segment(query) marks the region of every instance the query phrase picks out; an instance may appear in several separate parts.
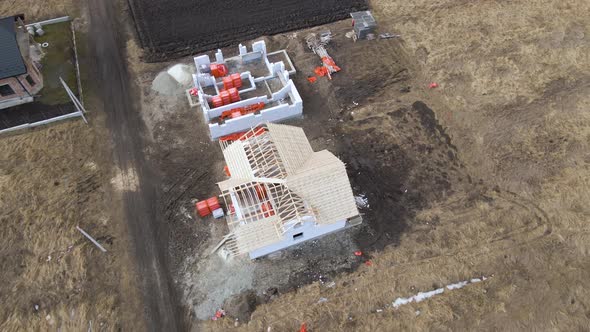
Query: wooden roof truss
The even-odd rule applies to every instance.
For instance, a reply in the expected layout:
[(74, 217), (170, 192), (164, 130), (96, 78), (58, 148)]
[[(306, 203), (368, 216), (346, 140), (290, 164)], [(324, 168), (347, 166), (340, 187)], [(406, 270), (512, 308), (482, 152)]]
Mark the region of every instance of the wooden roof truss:
[(297, 225), (302, 223), (304, 217), (315, 217), (314, 212), (301, 198), (291, 191), (282, 183), (260, 182), (254, 181), (238, 185), (223, 192), (222, 197), (226, 206), (232, 207), (226, 217), (229, 229), (235, 236), (227, 241), (227, 247), (233, 255), (238, 255), (247, 252), (282, 239), (285, 233)]

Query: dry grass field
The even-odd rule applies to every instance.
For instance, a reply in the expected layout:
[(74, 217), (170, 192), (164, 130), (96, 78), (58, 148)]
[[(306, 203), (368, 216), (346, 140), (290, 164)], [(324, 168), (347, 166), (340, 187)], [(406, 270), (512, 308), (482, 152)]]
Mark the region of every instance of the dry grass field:
[[(413, 78), (412, 91), (404, 99), (422, 100), (431, 106), (457, 148), (458, 157), (479, 186), (471, 192), (456, 192), (420, 211), (410, 223), (399, 244), (374, 253), (372, 266), (364, 266), (354, 273), (340, 276), (332, 288), (316, 283), (258, 307), (248, 325), (240, 325), (236, 330), (263, 331), (270, 327), (272, 331), (296, 330), (305, 321), (310, 331), (475, 330), (586, 330), (590, 324), (590, 230), (589, 219), (590, 183), (590, 19), (579, 13), (590, 12), (588, 1), (413, 1), (370, 1), (381, 31), (402, 34), (402, 44)], [(393, 309), (391, 304), (396, 298), (434, 289), (455, 282), (481, 276), (490, 277), (485, 282), (448, 292), (425, 301)], [(384, 116), (397, 108), (391, 92), (383, 92), (382, 100), (390, 99), (390, 108), (384, 100), (379, 108), (368, 106), (355, 110), (354, 122), (365, 125), (364, 118)], [(208, 323), (209, 330), (226, 331), (236, 327), (232, 319)], [(436, 81), (441, 87), (430, 90), (426, 85)]]
[(114, 255), (103, 253), (82, 237), (75, 227), (79, 226), (95, 236), (110, 251), (118, 251), (119, 240), (114, 237), (115, 221), (111, 219), (109, 184), (110, 165), (106, 163), (108, 150), (100, 145), (105, 137), (80, 121), (73, 121), (54, 126), (3, 138), (0, 148), (0, 189), (2, 196), (0, 203), (2, 229), (0, 238), (2, 263), (1, 278), (4, 282), (0, 288), (2, 307), (0, 314), (1, 329), (7, 331), (30, 330), (51, 330), (59, 327), (69, 330), (82, 330), (87, 328), (91, 319), (95, 325), (117, 324), (119, 313), (117, 308), (120, 300), (116, 291), (120, 273), (111, 267), (117, 263)]
[[(132, 322), (131, 316), (136, 304), (135, 283), (131, 278), (125, 226), (121, 215), (120, 196), (112, 190), (111, 179), (114, 175), (110, 137), (106, 129), (104, 113), (100, 111), (102, 104), (92, 92), (93, 84), (85, 81), (86, 108), (92, 112), (88, 115), (90, 126), (79, 120), (72, 120), (0, 137), (0, 274), (0, 331), (48, 331), (53, 330), (72, 331), (93, 330), (110, 331), (121, 329), (123, 322)], [(9, 1), (0, 1), (0, 15), (24, 13), (29, 22), (67, 15), (81, 11), (70, 1)], [(102, 253), (76, 230), (78, 225), (96, 238), (109, 252)], [(85, 40), (78, 39), (80, 55), (86, 54)], [(87, 60), (82, 59), (82, 72), (88, 69)], [(140, 321), (127, 326), (140, 326)], [(82, 77), (89, 77), (88, 70)]]
[(75, 13), (79, 13), (79, 8), (74, 1), (68, 0), (45, 0), (41, 1), (33, 0), (4, 0), (0, 2), (0, 11), (1, 15), (8, 15), (25, 14), (26, 20), (32, 20), (39, 21), (67, 15), (75, 16)]

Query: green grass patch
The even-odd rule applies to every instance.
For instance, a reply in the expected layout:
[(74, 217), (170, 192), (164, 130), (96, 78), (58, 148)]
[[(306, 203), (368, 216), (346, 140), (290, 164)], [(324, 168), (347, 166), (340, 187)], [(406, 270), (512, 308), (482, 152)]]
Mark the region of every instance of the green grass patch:
[(83, 92), (85, 98), (92, 95), (94, 90), (96, 87), (96, 82), (91, 81), (89, 76), (90, 70), (88, 67), (91, 66), (92, 61), (89, 55), (88, 44), (88, 34), (84, 32), (80, 31), (76, 31), (76, 39), (78, 58), (80, 69), (80, 79), (81, 85)]
[(63, 78), (73, 92), (77, 94), (77, 84), (75, 62), (75, 56), (73, 47), (72, 34), (70, 26), (70, 22), (64, 22), (44, 26), (42, 30), (46, 31), (44, 35), (35, 37), (35, 41), (40, 44), (47, 42), (49, 47), (41, 48), (45, 53), (41, 61), (42, 67), (41, 71), (44, 79), (44, 86), (40, 93), (41, 96), (36, 100), (42, 103), (50, 105), (54, 105), (67, 103), (71, 101), (60, 82), (59, 77)]

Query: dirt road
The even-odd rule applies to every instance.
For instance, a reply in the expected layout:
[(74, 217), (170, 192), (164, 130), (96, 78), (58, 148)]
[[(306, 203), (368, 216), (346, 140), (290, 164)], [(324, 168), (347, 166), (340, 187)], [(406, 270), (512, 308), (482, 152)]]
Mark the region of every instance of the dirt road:
[(159, 224), (157, 204), (159, 177), (145, 161), (142, 140), (143, 124), (133, 102), (134, 90), (131, 86), (125, 59), (125, 36), (123, 27), (117, 22), (118, 12), (116, 1), (89, 1), (90, 25), (89, 40), (96, 62), (96, 70), (99, 78), (101, 90), (97, 92), (105, 104), (105, 109), (108, 115), (107, 123), (114, 143), (114, 158), (119, 170), (115, 186), (120, 190), (124, 204), (129, 233), (132, 239), (131, 248), (137, 263), (137, 281), (143, 294), (144, 316), (147, 328), (154, 331), (177, 331), (180, 326), (173, 287), (166, 271), (165, 253), (158, 249), (166, 247), (159, 240), (167, 238), (158, 234), (165, 234), (165, 229)]

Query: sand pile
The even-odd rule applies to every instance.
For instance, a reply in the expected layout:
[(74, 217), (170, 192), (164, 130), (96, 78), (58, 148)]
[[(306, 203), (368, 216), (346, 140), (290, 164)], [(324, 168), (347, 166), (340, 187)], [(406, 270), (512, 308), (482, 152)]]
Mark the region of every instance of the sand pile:
[(171, 75), (164, 71), (158, 74), (152, 83), (152, 90), (164, 95), (170, 95), (170, 96), (181, 93), (183, 89), (181, 86)]
[(182, 64), (178, 64), (168, 69), (167, 73), (171, 76), (183, 87), (188, 88), (193, 84), (193, 79), (192, 75), (193, 71), (191, 67), (187, 65)]

